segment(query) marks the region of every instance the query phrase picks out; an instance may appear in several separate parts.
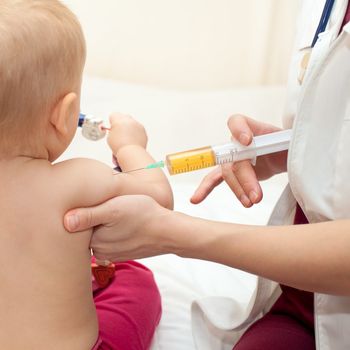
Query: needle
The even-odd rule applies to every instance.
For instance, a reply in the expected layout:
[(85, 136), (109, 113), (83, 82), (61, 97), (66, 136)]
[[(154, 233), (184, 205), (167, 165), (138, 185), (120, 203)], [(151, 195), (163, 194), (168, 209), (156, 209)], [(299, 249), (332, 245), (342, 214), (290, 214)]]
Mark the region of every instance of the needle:
[(137, 171), (151, 169), (159, 168), (163, 168), (165, 165), (164, 161), (158, 161), (160, 162), (153, 163), (141, 168), (133, 169), (128, 171), (122, 172), (117, 172), (113, 174), (115, 175), (124, 174)]
[(143, 168), (139, 168), (127, 171), (121, 172), (116, 172), (112, 174), (115, 175), (125, 174), (137, 171), (143, 170), (147, 169), (145, 167)]

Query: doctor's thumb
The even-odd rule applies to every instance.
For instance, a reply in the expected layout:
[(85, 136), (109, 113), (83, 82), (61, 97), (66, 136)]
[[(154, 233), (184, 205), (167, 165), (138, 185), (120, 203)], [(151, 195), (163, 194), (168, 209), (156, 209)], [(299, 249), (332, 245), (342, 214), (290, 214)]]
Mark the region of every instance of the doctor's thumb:
[(90, 208), (85, 208), (75, 209), (71, 210), (65, 214), (64, 219), (64, 226), (68, 232), (75, 233), (73, 232), (78, 232), (89, 229), (102, 223), (101, 211), (96, 207), (92, 207)]

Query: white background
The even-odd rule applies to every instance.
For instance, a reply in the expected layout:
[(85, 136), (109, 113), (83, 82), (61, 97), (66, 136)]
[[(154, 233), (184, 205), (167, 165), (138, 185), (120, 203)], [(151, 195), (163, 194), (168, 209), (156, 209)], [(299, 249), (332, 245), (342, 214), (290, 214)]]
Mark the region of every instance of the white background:
[(120, 80), (164, 87), (171, 87), (191, 89), (213, 89), (230, 88), (243, 85), (270, 84), (280, 84), (286, 81), (288, 65), (295, 33), (295, 19), (300, 0), (100, 0), (63, 0), (77, 15), (81, 22), (86, 36), (88, 47), (87, 73)]

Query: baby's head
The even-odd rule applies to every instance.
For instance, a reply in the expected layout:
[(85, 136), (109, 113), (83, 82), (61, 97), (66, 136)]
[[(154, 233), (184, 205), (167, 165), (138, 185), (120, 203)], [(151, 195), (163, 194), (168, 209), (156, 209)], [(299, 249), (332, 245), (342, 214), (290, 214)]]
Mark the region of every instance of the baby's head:
[(47, 155), (50, 160), (57, 158), (69, 144), (76, 129), (79, 110), (81, 78), (85, 59), (85, 41), (80, 25), (74, 14), (57, 0), (0, 0), (0, 159), (6, 154), (32, 156), (34, 152), (43, 155), (43, 148), (47, 149)]

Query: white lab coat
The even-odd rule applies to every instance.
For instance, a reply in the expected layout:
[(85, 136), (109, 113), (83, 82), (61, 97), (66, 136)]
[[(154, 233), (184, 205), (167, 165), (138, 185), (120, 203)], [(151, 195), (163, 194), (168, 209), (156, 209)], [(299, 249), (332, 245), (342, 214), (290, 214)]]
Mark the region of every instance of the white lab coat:
[[(286, 128), (294, 128), (288, 156), (288, 171), (289, 183), (277, 204), (270, 220), (271, 225), (292, 224), (297, 199), (310, 223), (350, 218), (350, 183), (349, 179), (350, 169), (350, 23), (346, 25), (340, 35), (338, 36), (347, 6), (348, 0), (336, 0), (327, 29), (320, 37), (313, 50), (302, 85), (298, 81), (301, 61), (304, 54), (303, 48), (310, 46), (326, 0), (303, 0), (294, 55), (289, 76), (289, 96), (283, 121)], [(249, 325), (267, 311), (277, 297), (277, 284), (258, 277), (256, 292), (247, 310), (242, 310), (236, 302), (228, 298), (205, 298), (195, 301), (192, 306), (192, 318), (193, 334), (197, 348), (202, 350), (231, 349), (232, 345)], [(315, 293), (314, 301), (315, 309), (315, 333), (317, 350), (341, 350), (350, 349), (350, 297), (341, 297)]]

